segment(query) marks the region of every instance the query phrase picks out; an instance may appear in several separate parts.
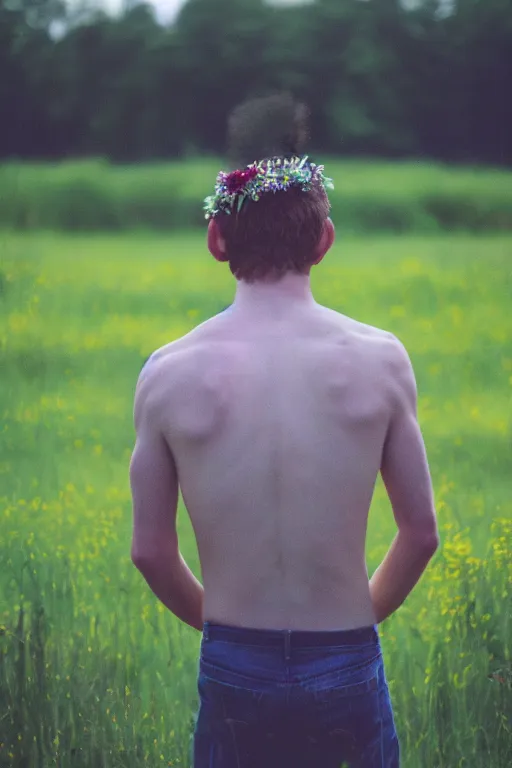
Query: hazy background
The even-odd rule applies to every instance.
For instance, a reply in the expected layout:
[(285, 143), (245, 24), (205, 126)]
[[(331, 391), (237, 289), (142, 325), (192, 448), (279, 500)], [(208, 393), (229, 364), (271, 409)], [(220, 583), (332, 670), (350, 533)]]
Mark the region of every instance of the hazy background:
[(305, 100), (312, 110), (312, 150), (333, 155), (429, 159), (470, 164), (510, 165), (512, 161), (512, 108), (508, 90), (512, 77), (512, 0), (460, 0), (451, 3), (432, 0), (404, 3), (394, 0), (321, 0), (297, 4), (259, 0), (159, 0), (151, 4), (113, 0), (101, 6), (87, 0), (66, 5), (62, 0), (3, 0), (0, 10), (0, 113), (6, 116), (0, 126), (0, 158), (48, 158), (99, 156), (122, 162), (222, 153), (227, 115), (235, 104), (250, 95), (286, 88)]

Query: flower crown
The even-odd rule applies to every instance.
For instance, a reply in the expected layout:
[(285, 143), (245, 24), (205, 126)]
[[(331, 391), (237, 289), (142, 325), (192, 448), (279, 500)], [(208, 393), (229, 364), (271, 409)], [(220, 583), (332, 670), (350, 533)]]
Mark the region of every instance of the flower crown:
[(324, 190), (327, 188), (334, 189), (333, 180), (324, 176), (324, 166), (314, 164), (308, 160), (308, 156), (299, 157), (294, 156), (290, 158), (273, 158), (253, 163), (242, 170), (236, 170), (230, 173), (220, 172), (217, 177), (215, 188), (215, 194), (206, 198), (204, 204), (205, 218), (210, 219), (216, 216), (219, 212), (231, 214), (236, 203), (236, 209), (239, 213), (245, 200), (250, 199), (257, 202), (265, 192), (285, 191), (293, 186), (298, 186), (305, 192), (310, 191), (313, 181), (318, 182)]

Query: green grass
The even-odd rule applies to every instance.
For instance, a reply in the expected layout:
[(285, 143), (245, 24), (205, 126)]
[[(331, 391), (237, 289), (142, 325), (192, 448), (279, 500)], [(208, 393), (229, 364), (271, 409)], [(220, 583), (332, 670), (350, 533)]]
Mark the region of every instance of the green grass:
[[(200, 234), (67, 236), (49, 233), (5, 234), (0, 234), (0, 277), (2, 442), (0, 452), (0, 766), (50, 767), (188, 766), (192, 716), (197, 708), (196, 680), (200, 635), (162, 609), (130, 562), (131, 511), (128, 464), (134, 442), (132, 415), (134, 387), (143, 362), (154, 349), (183, 334), (231, 302), (235, 284), (227, 268), (210, 258)], [(411, 352), (419, 389), (419, 413), (434, 481), (442, 545), (416, 590), (393, 616), (380, 627), (385, 663), (402, 748), (404, 768), (504, 768), (512, 763), (510, 661), (511, 500), (510, 487), (511, 386), (512, 382), (511, 235), (343, 238), (311, 276), (317, 300), (357, 319), (395, 332)], [(370, 512), (367, 559), (370, 576), (384, 556), (395, 532), (390, 505), (379, 481)], [(181, 549), (192, 570), (200, 576), (192, 528), (180, 500), (179, 523)]]
[[(67, 162), (52, 165), (16, 163), (0, 165), (0, 225), (25, 230), (46, 228), (76, 231), (114, 231), (138, 228), (167, 230), (205, 226), (201, 200), (213, 193), (215, 178), (223, 162), (213, 157), (174, 163), (118, 167), (99, 161)], [(478, 232), (494, 230), (512, 231), (512, 175), (510, 171), (476, 168), (461, 168), (416, 162), (371, 162), (315, 158), (326, 165), (326, 173), (334, 178), (335, 189), (330, 195), (333, 219), (347, 232), (366, 234), (370, 232), (425, 232), (464, 230)]]

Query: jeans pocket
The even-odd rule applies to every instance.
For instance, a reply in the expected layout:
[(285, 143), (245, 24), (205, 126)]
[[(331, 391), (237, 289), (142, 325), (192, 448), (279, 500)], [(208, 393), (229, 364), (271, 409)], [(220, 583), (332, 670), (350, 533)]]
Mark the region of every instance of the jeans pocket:
[(278, 655), (274, 653), (274, 649), (260, 646), (250, 647), (227, 643), (210, 642), (202, 651), (199, 662), (199, 672), (212, 680), (237, 688), (252, 690), (267, 691), (273, 689), (279, 676), (280, 662)]
[(374, 650), (369, 658), (360, 658), (356, 660), (351, 660), (350, 664), (342, 663), (341, 659), (335, 660), (331, 658), (328, 669), (319, 669), (313, 677), (302, 680), (302, 687), (320, 696), (326, 691), (332, 698), (335, 692), (337, 697), (349, 696), (355, 696), (363, 693), (377, 690), (380, 667), (382, 663), (382, 652)]
[(244, 670), (250, 674), (246, 674), (238, 670), (230, 669), (220, 665), (210, 663), (203, 660), (201, 661), (199, 677), (202, 680), (213, 689), (221, 690), (222, 688), (227, 689), (243, 691), (247, 693), (260, 695), (275, 690), (277, 680), (269, 678), (265, 679), (255, 675), (251, 674), (252, 670)]
[[(380, 683), (381, 653), (349, 666), (338, 663), (336, 667), (308, 682), (308, 687), (303, 693), (303, 712), (309, 736), (324, 745), (326, 753), (352, 759), (379, 742), (381, 730)], [(369, 760), (367, 768), (378, 764)]]

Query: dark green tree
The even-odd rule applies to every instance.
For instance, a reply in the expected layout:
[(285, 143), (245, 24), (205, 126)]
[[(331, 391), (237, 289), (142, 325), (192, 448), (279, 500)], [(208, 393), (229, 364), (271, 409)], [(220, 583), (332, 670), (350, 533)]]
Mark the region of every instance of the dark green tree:
[(321, 0), (296, 8), (271, 6), (263, 0), (187, 0), (174, 24), (166, 28), (157, 23), (152, 7), (130, 0), (115, 19), (85, 3), (71, 14), (59, 0), (0, 0), (0, 157), (62, 157), (94, 154), (123, 162), (176, 156), (196, 152), (221, 152), (224, 148), (226, 116), (235, 104), (245, 98), (284, 88), (306, 101), (312, 110), (312, 146), (319, 150), (352, 155), (419, 156), (459, 162), (512, 164), (512, 107), (508, 93), (512, 70), (512, 0), (419, 0), (406, 4), (397, 0)]

